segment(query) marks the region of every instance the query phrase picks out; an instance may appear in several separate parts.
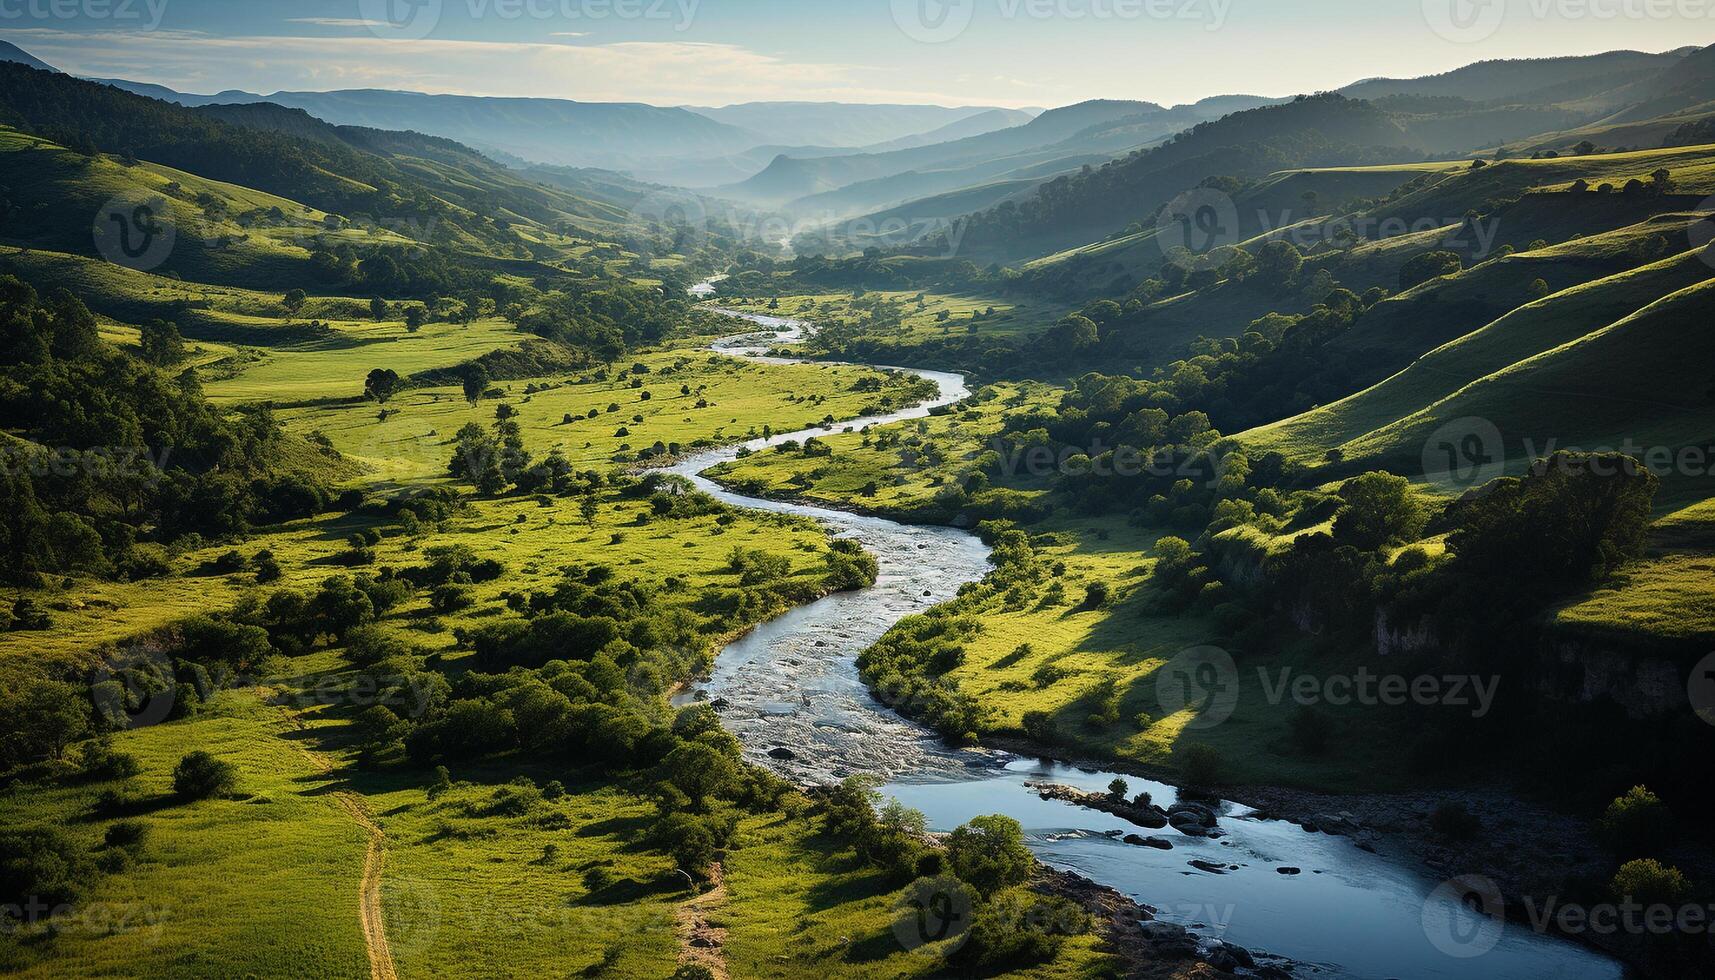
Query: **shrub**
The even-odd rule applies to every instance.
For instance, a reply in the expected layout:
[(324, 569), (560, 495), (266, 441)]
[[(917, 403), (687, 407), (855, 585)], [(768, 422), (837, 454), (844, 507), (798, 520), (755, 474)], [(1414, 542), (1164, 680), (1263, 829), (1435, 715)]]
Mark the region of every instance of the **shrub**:
[(118, 848), (133, 852), (141, 850), (147, 839), (149, 829), (147, 825), (138, 821), (122, 820), (109, 826), (104, 835), (104, 846), (108, 848)]
[(1107, 603), (1110, 593), (1110, 588), (1106, 582), (1097, 581), (1088, 583), (1082, 608), (1089, 609), (1098, 609)]
[(1204, 789), (1219, 785), (1223, 772), (1224, 762), (1218, 750), (1204, 743), (1191, 743), (1180, 748), (1175, 754), (1186, 785), (1193, 788)]
[(57, 828), (0, 829), (0, 904), (21, 905), (32, 898), (52, 906), (71, 903), (82, 896), (94, 871), (86, 850)]
[(1003, 896), (976, 911), (967, 940), (947, 957), (949, 964), (980, 973), (1038, 966), (1055, 960), (1067, 936), (1083, 933), (1089, 929), (1088, 915), (1075, 904), (1062, 898), (1012, 893)]
[(128, 779), (139, 774), (142, 768), (134, 756), (114, 750), (111, 739), (104, 737), (86, 742), (80, 747), (76, 762), (79, 774), (84, 778), (97, 781), (104, 781)]
[(1648, 906), (1663, 905), (1671, 906), (1683, 901), (1690, 892), (1690, 883), (1676, 867), (1663, 865), (1654, 859), (1640, 859), (1627, 862), (1619, 868), (1611, 882), (1611, 888), (1615, 897)]
[(471, 607), (475, 602), (470, 589), (461, 585), (449, 583), (435, 587), (430, 595), (429, 604), (431, 609), (438, 613), (451, 613)]
[(1645, 786), (1638, 785), (1611, 802), (1600, 821), (1599, 828), (1610, 848), (1621, 858), (1641, 857), (1651, 850), (1669, 842), (1673, 834), (1674, 824), (1672, 814), (1661, 800)]
[(946, 839), (947, 859), (955, 875), (986, 897), (1012, 885), (1020, 884), (1029, 878), (1034, 861), (1023, 841), (1022, 827), (1016, 819), (997, 814), (977, 817), (952, 832)]
[(393, 657), (406, 655), (410, 650), (405, 644), (376, 625), (370, 624), (353, 629), (346, 638), (347, 645), (346, 656), (357, 667), (368, 667), (373, 666)]
[(185, 755), (176, 766), (172, 776), (174, 792), (180, 796), (192, 800), (203, 799), (231, 791), (236, 783), (236, 770), (231, 764), (218, 759), (206, 751), (197, 750)]

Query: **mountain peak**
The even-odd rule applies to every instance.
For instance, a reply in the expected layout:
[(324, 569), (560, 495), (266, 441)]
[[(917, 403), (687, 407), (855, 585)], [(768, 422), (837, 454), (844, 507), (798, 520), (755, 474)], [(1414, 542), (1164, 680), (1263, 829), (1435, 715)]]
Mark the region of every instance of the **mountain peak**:
[(40, 70), (58, 72), (58, 69), (44, 62), (13, 44), (0, 39), (0, 61), (19, 63)]

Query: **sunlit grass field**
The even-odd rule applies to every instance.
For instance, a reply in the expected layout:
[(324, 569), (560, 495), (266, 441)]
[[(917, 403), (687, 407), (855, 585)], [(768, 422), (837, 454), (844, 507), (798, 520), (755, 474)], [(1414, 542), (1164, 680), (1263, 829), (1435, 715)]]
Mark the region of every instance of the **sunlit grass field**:
[[(855, 390), (862, 380), (878, 381), (884, 376), (867, 368), (827, 365), (764, 365), (706, 353), (685, 351), (643, 354), (614, 367), (607, 380), (595, 380), (594, 370), (577, 377), (496, 383), (509, 396), (470, 405), (458, 387), (415, 389), (397, 396), (385, 406), (389, 417), (382, 421), (378, 405), (309, 407), (280, 413), (291, 431), (323, 433), (338, 450), (368, 464), (386, 479), (420, 479), (444, 472), (454, 434), (466, 423), (492, 424), (498, 400), (514, 407), (527, 447), (539, 459), (556, 447), (577, 467), (604, 466), (659, 443), (687, 448), (702, 441), (730, 442), (759, 436), (764, 430), (789, 431), (866, 414), (886, 393)], [(358, 391), (370, 366), (388, 366), (385, 360), (365, 359), (361, 353), (346, 357)], [(649, 367), (649, 373), (618, 379), (635, 362)], [(906, 399), (898, 389), (891, 392), (896, 406)], [(530, 384), (548, 388), (525, 395)]]

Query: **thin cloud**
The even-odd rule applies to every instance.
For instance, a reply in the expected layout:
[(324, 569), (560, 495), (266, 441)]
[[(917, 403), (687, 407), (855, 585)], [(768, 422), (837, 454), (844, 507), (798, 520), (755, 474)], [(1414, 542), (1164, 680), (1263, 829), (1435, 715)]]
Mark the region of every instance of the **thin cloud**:
[(572, 45), (555, 41), (519, 42), (431, 39), (409, 42), (362, 36), (315, 37), (178, 35), (164, 31), (145, 36), (121, 32), (53, 33), (33, 42), (32, 51), (77, 74), (151, 82), (190, 92), (234, 88), (254, 91), (372, 87), (479, 96), (568, 98), (583, 101), (643, 101), (661, 105), (773, 99), (960, 103), (953, 95), (879, 86), (872, 73), (853, 65), (793, 61), (733, 44), (684, 41), (637, 41)]
[(376, 22), (359, 18), (311, 17), (303, 18), (288, 18), (285, 22), (290, 23), (332, 27), (357, 28), (367, 29), (371, 27), (383, 26)]

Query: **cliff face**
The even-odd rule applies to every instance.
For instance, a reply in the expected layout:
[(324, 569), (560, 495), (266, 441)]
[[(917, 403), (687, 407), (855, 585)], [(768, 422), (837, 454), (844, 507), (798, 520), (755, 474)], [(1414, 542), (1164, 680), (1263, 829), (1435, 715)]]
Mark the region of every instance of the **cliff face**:
[(1634, 719), (1645, 719), (1686, 710), (1688, 703), (1687, 678), (1684, 669), (1668, 657), (1618, 650), (1593, 641), (1573, 640), (1549, 640), (1542, 651), (1538, 683), (1539, 692), (1548, 699), (1587, 704), (1607, 697), (1619, 705)]
[[(1541, 639), (1535, 681), (1536, 692), (1546, 700), (1582, 704), (1608, 699), (1621, 706), (1632, 719), (1647, 719), (1687, 710), (1689, 700), (1686, 669), (1672, 652), (1629, 648), (1596, 639), (1565, 637), (1550, 633)], [(1393, 621), (1384, 609), (1376, 614), (1373, 640), (1379, 657), (1404, 657), (1446, 651), (1426, 619), (1414, 623)]]

